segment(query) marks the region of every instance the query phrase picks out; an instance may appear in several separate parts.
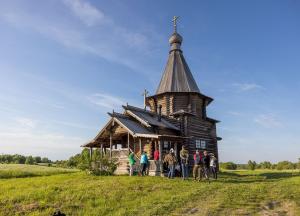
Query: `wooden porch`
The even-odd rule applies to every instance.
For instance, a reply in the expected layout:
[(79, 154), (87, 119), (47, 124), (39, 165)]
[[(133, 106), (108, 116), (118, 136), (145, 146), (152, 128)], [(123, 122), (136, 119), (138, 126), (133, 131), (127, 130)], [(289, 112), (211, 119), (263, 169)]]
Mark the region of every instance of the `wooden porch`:
[[(110, 132), (109, 139), (99, 139), (92, 143), (87, 144), (83, 147), (90, 148), (90, 156), (92, 157), (93, 148), (99, 149), (101, 157), (108, 154), (110, 159), (116, 159), (118, 164), (119, 164), (115, 174), (121, 175), (124, 174), (129, 174), (129, 164), (128, 157), (130, 150), (134, 152), (136, 161), (135, 168), (136, 171), (139, 171), (140, 160), (141, 152), (143, 151), (147, 152), (147, 154), (149, 161), (148, 167), (149, 175), (154, 176), (160, 176), (165, 174), (161, 170), (165, 170), (163, 166), (163, 159), (170, 149), (173, 148), (176, 156), (179, 157), (179, 152), (183, 143), (186, 138), (182, 137), (175, 136), (169, 135), (155, 135), (158, 137), (148, 137), (150, 136), (142, 137), (133, 137), (129, 132), (121, 134), (111, 133)], [(154, 153), (155, 149), (159, 151), (159, 160), (154, 162)]]

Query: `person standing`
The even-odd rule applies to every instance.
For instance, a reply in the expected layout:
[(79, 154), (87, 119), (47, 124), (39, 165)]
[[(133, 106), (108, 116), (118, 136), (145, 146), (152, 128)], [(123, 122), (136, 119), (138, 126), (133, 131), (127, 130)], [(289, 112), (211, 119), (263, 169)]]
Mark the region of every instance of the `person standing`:
[(156, 167), (156, 171), (160, 170), (160, 163), (159, 159), (160, 155), (159, 150), (156, 148), (154, 152), (154, 162)]
[(177, 161), (175, 156), (174, 154), (174, 150), (171, 148), (168, 154), (165, 156), (164, 161), (164, 162), (168, 164), (168, 168), (169, 170), (168, 174), (168, 178), (174, 178), (175, 165)]
[(211, 154), (210, 161), (210, 170), (212, 174), (214, 179), (217, 179), (217, 159), (214, 154)]
[(182, 171), (182, 179), (184, 180), (188, 178), (188, 159), (189, 155), (187, 150), (186, 150), (184, 146), (182, 146), (182, 148), (180, 152), (181, 165)]
[(203, 165), (204, 177), (209, 180), (209, 175), (210, 161), (210, 157), (207, 151), (204, 151), (203, 154), (204, 154), (203, 157), (202, 162), (203, 160)]
[(141, 168), (141, 174), (143, 177), (146, 173), (148, 162), (148, 157), (146, 153), (146, 152), (143, 151), (141, 157), (140, 162), (141, 166), (140, 170)]
[(129, 171), (129, 175), (132, 176), (133, 174), (134, 166), (136, 162), (136, 160), (134, 158), (135, 156), (133, 151), (131, 150), (130, 149), (130, 153), (128, 157), (129, 161), (130, 170)]
[(196, 180), (198, 176), (199, 180), (200, 178), (200, 170), (201, 156), (199, 150), (196, 150), (195, 154), (194, 155), (194, 161), (193, 174), (194, 180)]

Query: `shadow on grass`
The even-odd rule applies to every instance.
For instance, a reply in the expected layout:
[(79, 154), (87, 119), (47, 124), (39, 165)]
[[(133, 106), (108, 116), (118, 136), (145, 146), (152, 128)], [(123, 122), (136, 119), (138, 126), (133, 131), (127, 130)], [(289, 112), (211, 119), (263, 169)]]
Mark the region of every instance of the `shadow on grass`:
[(276, 181), (289, 178), (294, 177), (300, 176), (300, 172), (269, 172), (259, 173), (247, 174), (243, 174), (231, 172), (221, 172), (220, 175), (220, 180), (225, 183), (248, 183), (261, 182), (272, 181)]
[(262, 173), (258, 175), (264, 177), (267, 179), (280, 179), (293, 177), (300, 176), (300, 172), (284, 172), (280, 173), (281, 172), (277, 173)]

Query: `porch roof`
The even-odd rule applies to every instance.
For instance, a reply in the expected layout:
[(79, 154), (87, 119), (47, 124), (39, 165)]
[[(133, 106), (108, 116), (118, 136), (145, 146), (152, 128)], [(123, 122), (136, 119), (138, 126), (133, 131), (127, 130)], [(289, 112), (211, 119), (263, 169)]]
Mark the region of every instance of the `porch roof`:
[[(154, 134), (149, 135), (145, 134), (137, 134), (136, 137), (143, 138), (149, 138), (161, 140), (170, 141), (182, 141), (189, 138), (189, 137), (178, 136), (174, 135), (170, 135)], [(80, 146), (83, 147), (100, 147), (101, 141), (102, 140), (96, 140), (94, 139)]]
[(123, 107), (129, 115), (130, 115), (135, 118), (143, 124), (148, 127), (154, 126), (158, 126), (158, 127), (170, 129), (178, 131), (180, 130), (178, 127), (171, 123), (166, 120), (164, 116), (163, 115), (160, 121), (158, 120), (158, 116), (156, 113), (136, 107), (128, 105), (127, 106), (123, 106)]

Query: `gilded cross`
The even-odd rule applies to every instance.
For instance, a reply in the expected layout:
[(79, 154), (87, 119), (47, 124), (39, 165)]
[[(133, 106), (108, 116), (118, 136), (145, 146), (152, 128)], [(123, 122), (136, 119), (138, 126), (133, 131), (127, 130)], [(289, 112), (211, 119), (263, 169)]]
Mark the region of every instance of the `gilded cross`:
[(180, 16), (174, 16), (172, 20), (174, 28), (174, 32), (177, 32), (177, 21), (179, 17)]
[(149, 93), (145, 88), (144, 91), (142, 95), (144, 96), (144, 108), (146, 111), (146, 100), (147, 96)]

